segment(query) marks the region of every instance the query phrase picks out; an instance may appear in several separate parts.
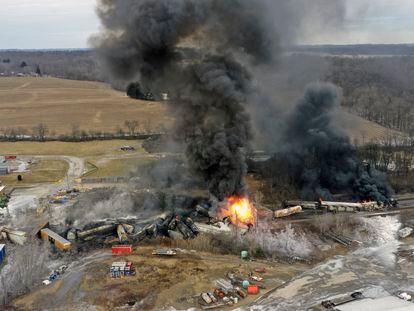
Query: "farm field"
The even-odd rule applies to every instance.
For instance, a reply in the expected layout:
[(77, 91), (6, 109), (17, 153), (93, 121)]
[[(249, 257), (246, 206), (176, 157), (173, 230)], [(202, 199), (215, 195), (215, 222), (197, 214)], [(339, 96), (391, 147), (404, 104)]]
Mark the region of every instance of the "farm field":
[[(167, 105), (160, 103), (135, 100), (128, 98), (124, 93), (112, 89), (109, 85), (98, 82), (68, 80), (49, 77), (45, 78), (23, 77), (1, 77), (0, 82), (0, 129), (21, 127), (30, 133), (34, 127), (41, 123), (47, 125), (50, 135), (70, 135), (75, 127), (82, 131), (97, 131), (114, 133), (120, 128), (126, 131), (124, 124), (126, 120), (137, 120), (139, 124), (138, 128), (144, 130), (155, 130), (170, 125), (174, 120), (167, 115)], [(348, 133), (353, 141), (357, 140), (362, 143), (380, 139), (390, 134), (397, 133), (377, 124), (348, 113), (344, 112), (338, 121)], [(280, 94), (280, 98), (295, 102), (301, 93), (287, 91), (286, 94)], [(54, 153), (56, 148), (50, 148)], [(105, 144), (103, 141), (98, 144)]]
[(137, 157), (139, 156), (133, 156), (131, 157), (127, 157), (115, 159), (116, 158), (103, 158), (89, 159), (88, 162), (93, 164), (98, 168), (91, 173), (86, 176), (88, 177), (112, 177), (125, 176), (129, 173), (156, 160), (157, 159), (147, 156)]
[(106, 84), (97, 82), (77, 81), (47, 77), (43, 78), (27, 77), (1, 77), (0, 82), (0, 128), (23, 128), (31, 132), (32, 128), (41, 123), (46, 124), (51, 135), (71, 134), (75, 126), (84, 131), (98, 131), (114, 133), (120, 127), (124, 127), (125, 120), (138, 120), (140, 129), (156, 129), (172, 121), (166, 115), (166, 105), (161, 103), (142, 101), (130, 99), (122, 92), (114, 90)]
[(126, 154), (118, 149), (122, 146), (127, 145), (134, 147), (138, 151), (143, 151), (142, 146), (142, 141), (138, 140), (107, 140), (103, 141), (73, 142), (58, 142), (54, 141), (50, 142), (0, 142), (0, 154), (15, 155), (61, 155), (82, 157), (108, 155), (121, 155)]

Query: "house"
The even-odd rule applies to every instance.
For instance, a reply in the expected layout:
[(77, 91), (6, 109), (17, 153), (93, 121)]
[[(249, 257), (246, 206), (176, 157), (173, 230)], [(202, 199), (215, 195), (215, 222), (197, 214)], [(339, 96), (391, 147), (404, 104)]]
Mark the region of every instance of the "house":
[(0, 176), (3, 176), (9, 174), (10, 172), (9, 166), (5, 163), (0, 163)]

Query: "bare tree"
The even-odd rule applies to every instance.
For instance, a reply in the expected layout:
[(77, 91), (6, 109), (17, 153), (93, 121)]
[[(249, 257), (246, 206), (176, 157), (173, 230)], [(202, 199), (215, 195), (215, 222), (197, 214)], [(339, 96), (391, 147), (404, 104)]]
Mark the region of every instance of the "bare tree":
[(45, 139), (45, 137), (49, 131), (47, 125), (41, 123), (34, 127), (33, 128), (33, 133), (34, 137), (38, 138), (39, 140), (44, 141)]
[(134, 120), (127, 120), (126, 122), (125, 120), (125, 125), (128, 129), (129, 135), (131, 136), (135, 136), (136, 132), (137, 129), (139, 124), (138, 121)]
[(16, 250), (8, 255), (8, 264), (2, 268), (0, 275), (0, 292), (3, 304), (6, 304), (15, 297), (23, 294), (27, 292), (44, 278), (47, 276), (50, 251), (48, 243), (41, 243), (33, 243), (14, 249)]

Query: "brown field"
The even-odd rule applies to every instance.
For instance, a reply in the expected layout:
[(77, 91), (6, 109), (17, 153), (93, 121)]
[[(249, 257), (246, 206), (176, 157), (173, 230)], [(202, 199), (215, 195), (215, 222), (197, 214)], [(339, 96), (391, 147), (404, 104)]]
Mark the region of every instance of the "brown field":
[[(10, 77), (1, 77), (0, 82), (0, 128), (14, 128), (21, 127), (30, 131), (40, 123), (46, 124), (51, 135), (71, 134), (73, 127), (78, 125), (80, 130), (114, 132), (121, 127), (125, 130), (124, 121), (129, 120), (136, 120), (140, 123), (139, 128), (144, 130), (155, 129), (171, 124), (172, 119), (168, 117), (166, 112), (167, 108), (165, 104), (154, 102), (149, 102), (130, 99), (122, 92), (116, 91), (104, 83), (94, 82), (65, 80), (56, 78)], [(363, 143), (382, 138), (390, 134), (396, 133), (374, 123), (345, 112), (342, 115), (342, 120), (338, 121), (349, 134), (351, 139)], [(280, 97), (295, 103), (300, 93), (286, 91), (286, 94), (280, 94)]]
[(9, 77), (1, 77), (0, 82), (0, 128), (14, 128), (21, 127), (30, 130), (41, 122), (49, 127), (49, 134), (70, 134), (74, 126), (79, 126), (80, 130), (115, 132), (118, 127), (124, 127), (125, 120), (136, 120), (140, 123), (140, 127), (146, 129), (154, 129), (170, 122), (166, 115), (166, 106), (162, 103), (142, 101), (130, 99), (122, 92), (115, 91), (104, 83), (66, 80), (57, 78)]
[(107, 140), (103, 141), (77, 142), (55, 142), (57, 141), (49, 142), (0, 142), (0, 155), (63, 155), (81, 157), (111, 155), (118, 156), (128, 154), (132, 154), (119, 151), (119, 148), (124, 145), (130, 145), (137, 149), (135, 153), (140, 153), (143, 151), (142, 146), (142, 141), (138, 140)]

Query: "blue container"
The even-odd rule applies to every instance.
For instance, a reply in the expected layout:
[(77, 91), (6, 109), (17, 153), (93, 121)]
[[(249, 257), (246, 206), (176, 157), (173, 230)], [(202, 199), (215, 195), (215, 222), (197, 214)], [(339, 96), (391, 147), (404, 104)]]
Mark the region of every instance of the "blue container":
[(6, 257), (6, 245), (4, 244), (0, 244), (0, 263), (2, 263)]

